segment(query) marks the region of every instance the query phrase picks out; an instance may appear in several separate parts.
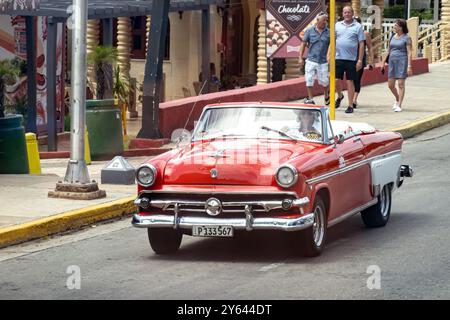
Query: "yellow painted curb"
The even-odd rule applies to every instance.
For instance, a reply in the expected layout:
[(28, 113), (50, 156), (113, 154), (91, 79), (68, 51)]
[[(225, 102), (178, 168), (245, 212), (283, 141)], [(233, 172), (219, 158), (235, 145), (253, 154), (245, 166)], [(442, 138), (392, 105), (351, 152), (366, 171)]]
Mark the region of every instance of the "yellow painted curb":
[(391, 131), (397, 132), (401, 133), (404, 139), (407, 139), (424, 132), (450, 123), (450, 110), (442, 113), (436, 114), (407, 124), (390, 130)]
[(93, 206), (87, 208), (79, 209), (56, 215), (36, 220), (26, 223), (9, 227), (0, 228), (0, 248), (28, 241), (45, 237), (70, 230), (77, 229), (90, 224), (128, 215), (137, 211), (137, 207), (133, 204), (135, 197), (126, 198), (103, 204)]

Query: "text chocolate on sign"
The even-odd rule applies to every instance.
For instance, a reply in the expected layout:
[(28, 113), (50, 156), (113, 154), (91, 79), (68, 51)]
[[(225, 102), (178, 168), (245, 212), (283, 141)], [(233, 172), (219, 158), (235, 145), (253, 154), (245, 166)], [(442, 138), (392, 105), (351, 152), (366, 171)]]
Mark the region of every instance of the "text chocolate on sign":
[(266, 0), (266, 39), (267, 57), (272, 58), (281, 58), (298, 57), (301, 41), (300, 34), (310, 23), (322, 9), (321, 0)]

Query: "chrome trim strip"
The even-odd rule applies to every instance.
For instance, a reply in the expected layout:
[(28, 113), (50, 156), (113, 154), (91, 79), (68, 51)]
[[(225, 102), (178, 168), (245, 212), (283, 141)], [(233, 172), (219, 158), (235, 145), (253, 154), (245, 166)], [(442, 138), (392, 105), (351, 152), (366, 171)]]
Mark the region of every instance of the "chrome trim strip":
[(382, 155), (366, 159), (340, 169), (323, 174), (317, 177), (306, 180), (307, 185), (308, 184), (313, 184), (332, 177), (355, 169), (370, 163), (374, 161), (382, 159), (399, 154), (401, 154), (401, 150), (397, 150)]
[[(190, 192), (185, 190), (175, 191), (148, 190), (142, 190), (138, 195), (146, 194), (150, 193), (161, 194), (182, 194), (186, 195), (195, 194), (208, 194), (213, 195), (222, 194), (243, 195), (241, 194), (248, 195), (282, 195), (298, 197), (297, 193), (293, 192), (279, 191), (246, 191), (244, 194), (241, 189), (241, 191), (218, 191), (208, 190), (206, 191), (198, 190)], [(189, 187), (189, 185), (185, 185), (182, 187)], [(244, 188), (247, 186), (240, 186)], [(212, 188), (217, 186), (211, 186)]]
[[(168, 208), (173, 206), (178, 208), (178, 213), (182, 206), (192, 206), (205, 208), (206, 202), (196, 201), (170, 200), (151, 200), (148, 207), (152, 207), (160, 209), (164, 211), (172, 211), (175, 209)], [(231, 202), (222, 202), (222, 207), (235, 207), (258, 206), (264, 208), (265, 212), (269, 212), (275, 210), (283, 209), (282, 204), (284, 200), (276, 201), (253, 201)], [(305, 197), (300, 199), (295, 199), (293, 202), (293, 208), (299, 208), (304, 206), (310, 203), (309, 197)], [(203, 212), (204, 210), (191, 209), (187, 209), (187, 211), (192, 211), (196, 212), (198, 211)], [(135, 200), (135, 204), (139, 205), (141, 203)], [(231, 212), (236, 210), (227, 210)]]
[[(248, 226), (245, 218), (226, 219), (202, 217), (179, 217), (176, 222), (173, 215), (151, 215), (147, 216), (133, 215), (132, 226), (139, 228), (173, 228), (175, 223), (179, 229), (190, 229), (195, 226), (231, 226), (237, 230), (247, 230)], [(308, 214), (300, 217), (288, 219), (278, 218), (254, 218), (251, 224), (251, 230), (277, 230), (289, 232), (303, 230), (312, 226), (314, 222), (314, 214)]]
[(378, 199), (376, 198), (366, 204), (354, 209), (351, 211), (335, 219), (334, 219), (328, 223), (328, 227), (331, 227), (347, 219), (363, 210), (368, 208), (378, 203)]

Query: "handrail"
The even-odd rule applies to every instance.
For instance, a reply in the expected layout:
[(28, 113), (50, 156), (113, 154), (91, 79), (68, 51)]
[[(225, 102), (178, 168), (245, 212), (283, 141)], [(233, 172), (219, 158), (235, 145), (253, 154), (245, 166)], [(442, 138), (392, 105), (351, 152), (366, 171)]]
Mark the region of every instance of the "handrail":
[(450, 58), (450, 54), (448, 55), (447, 56), (440, 59), (439, 62), (446, 61), (444, 60), (449, 60)]
[(418, 40), (418, 44), (422, 43), (427, 39), (431, 37), (433, 37), (433, 35), (437, 35), (439, 32), (443, 32), (445, 28), (446, 27), (442, 26), (437, 30), (436, 30), (429, 34), (423, 37)]
[(441, 21), (439, 22), (438, 22), (432, 25), (424, 30), (423, 29), (420, 33), (419, 31), (418, 37), (421, 38), (423, 34), (430, 32), (430, 30), (434, 30), (433, 29), (441, 27), (441, 25), (444, 23)]

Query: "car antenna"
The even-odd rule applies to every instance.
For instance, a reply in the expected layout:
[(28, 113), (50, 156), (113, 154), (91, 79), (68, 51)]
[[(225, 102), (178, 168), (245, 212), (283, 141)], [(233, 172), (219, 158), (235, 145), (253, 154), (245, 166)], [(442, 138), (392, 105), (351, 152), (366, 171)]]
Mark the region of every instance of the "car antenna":
[(207, 82), (208, 81), (204, 81), (202, 86), (200, 90), (196, 100), (193, 105), (190, 112), (185, 124), (183, 128), (183, 130), (180, 136), (177, 140), (177, 147), (176, 145), (177, 149), (182, 140), (183, 134), (186, 130), (186, 128), (192, 115), (194, 109), (199, 100), (199, 98)]

